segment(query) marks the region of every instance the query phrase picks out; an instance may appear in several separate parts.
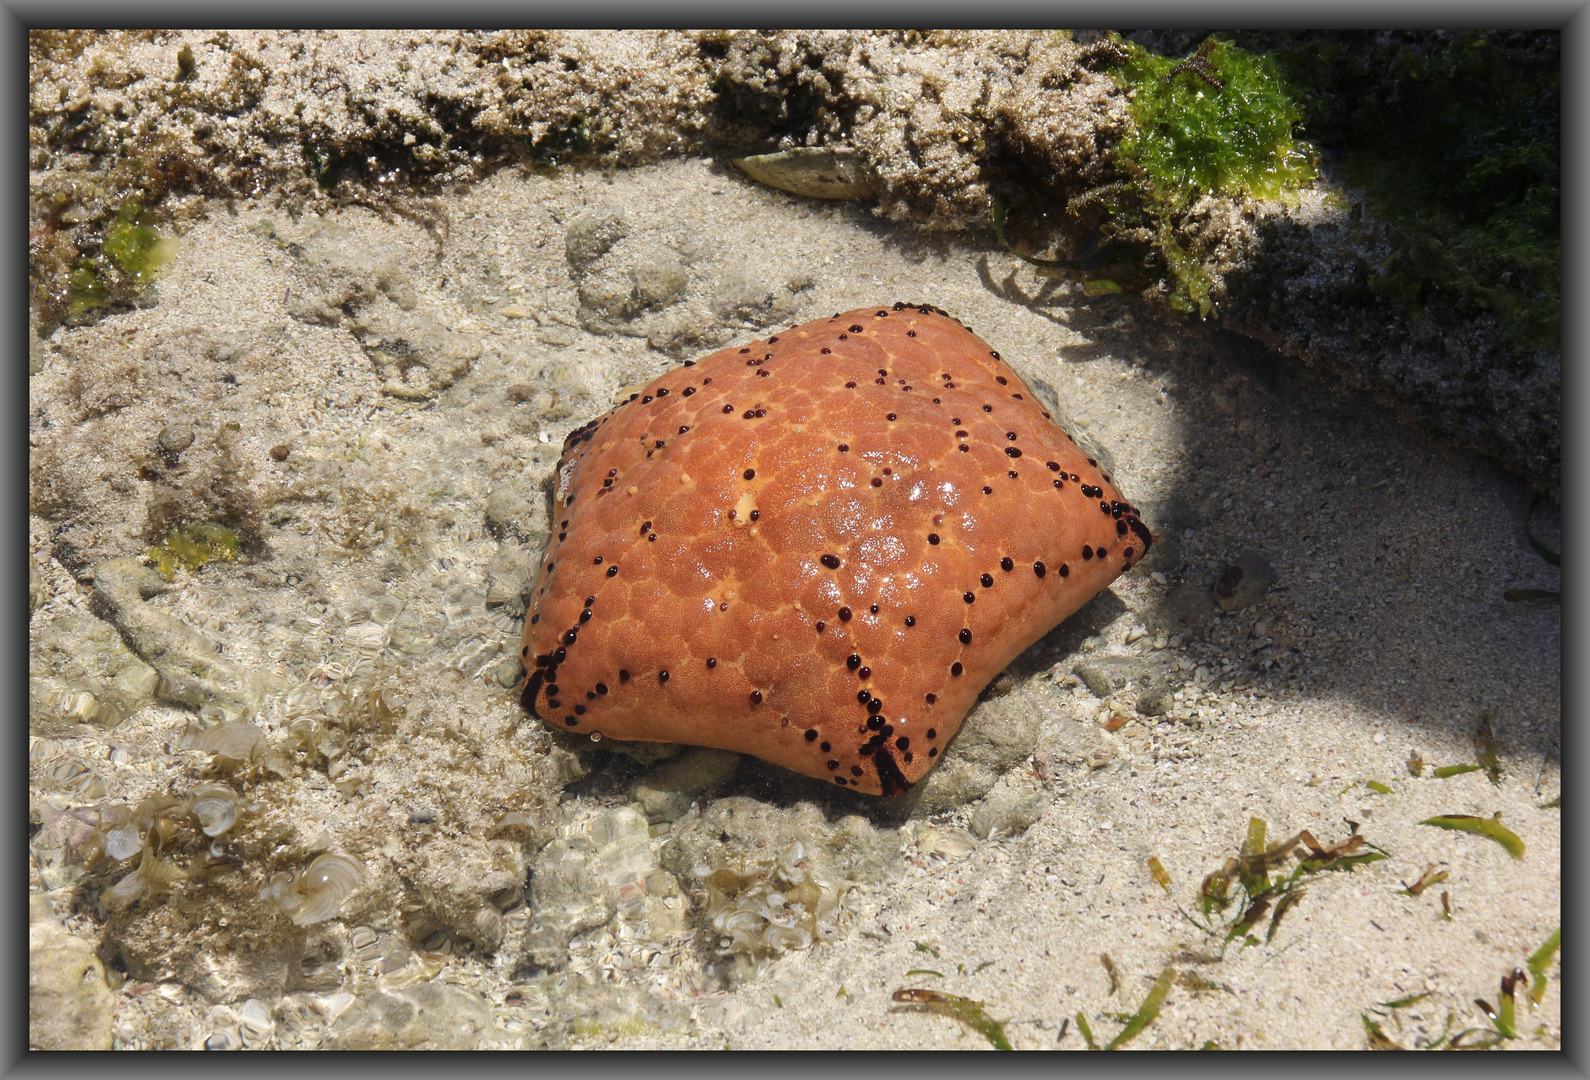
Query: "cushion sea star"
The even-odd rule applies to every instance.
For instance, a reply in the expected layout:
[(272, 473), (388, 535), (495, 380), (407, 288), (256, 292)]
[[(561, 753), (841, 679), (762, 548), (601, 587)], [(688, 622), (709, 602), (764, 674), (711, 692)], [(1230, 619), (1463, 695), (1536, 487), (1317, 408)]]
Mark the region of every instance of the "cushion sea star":
[(535, 584), (522, 648), (528, 674), (521, 700), (535, 715), (562, 729), (624, 740), (680, 742), (740, 752), (871, 794), (900, 795), (930, 770), (984, 686), (1018, 654), (1143, 557), (1152, 537), (1136, 512), (996, 353), (958, 322), (928, 305), (896, 304), (839, 314), (686, 363), (568, 436), (560, 462), (551, 541)]

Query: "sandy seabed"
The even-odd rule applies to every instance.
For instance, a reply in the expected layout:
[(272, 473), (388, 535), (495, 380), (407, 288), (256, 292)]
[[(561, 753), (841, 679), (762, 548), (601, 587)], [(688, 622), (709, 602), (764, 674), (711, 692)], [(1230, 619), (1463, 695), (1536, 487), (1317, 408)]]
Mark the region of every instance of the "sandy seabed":
[[(296, 220), (266, 202), (217, 209), (187, 231), (150, 307), (55, 333), (31, 405), (60, 420), (34, 432), (34, 456), (77, 448), (62, 470), (100, 502), (97, 542), (66, 495), (80, 547), (99, 557), (140, 554), (145, 497), (128, 483), (163, 427), (240, 425), (237, 451), (262, 499), (266, 553), (178, 572), (177, 588), (148, 602), (222, 640), (230, 663), (325, 687), (357, 674), (334, 640), (314, 656), (293, 621), (370, 626), (381, 594), (449, 613), (405, 675), (405, 752), (369, 749), (350, 772), (301, 755), (255, 791), (282, 794), (299, 853), (364, 846), (376, 881), (412, 885), (420, 839), (372, 824), (440, 806), (440, 822), (490, 820), (510, 775), (481, 762), (509, 750), (531, 760), (553, 745), (492, 677), (518, 639), (483, 603), (507, 551), (535, 547), (488, 531), (488, 495), (521, 484), (533, 533), (540, 488), (566, 433), (605, 409), (617, 392), (676, 363), (648, 344), (704, 326), (737, 341), (758, 335), (723, 297), (756, 295), (784, 324), (896, 299), (934, 304), (972, 326), (1027, 379), (1048, 382), (1068, 415), (1114, 454), (1114, 479), (1162, 539), (1149, 558), (1026, 656), (998, 702), (1042, 716), (1038, 745), (977, 803), (901, 824), (862, 798), (831, 805), (899, 834), (899, 872), (850, 892), (836, 937), (712, 980), (663, 982), (612, 957), (612, 925), (576, 932), (571, 973), (672, 995), (680, 1023), (572, 1022), (529, 993), (513, 917), (496, 950), (445, 956), (427, 970), (485, 1002), (485, 1045), (783, 1048), (985, 1048), (985, 1037), (955, 1019), (891, 1001), (894, 990), (918, 987), (981, 1001), (1017, 1049), (1082, 1048), (1078, 1013), (1104, 1042), (1169, 966), (1177, 980), (1132, 1048), (1365, 1048), (1364, 1012), (1379, 1003), (1428, 995), (1373, 1016), (1403, 1046), (1491, 1023), (1476, 1007), (1560, 925), (1560, 634), (1559, 607), (1503, 600), (1504, 589), (1558, 587), (1524, 535), (1528, 489), (1484, 459), (1443, 448), (1357, 397), (1235, 339), (1144, 316), (1130, 297), (1097, 297), (1039, 276), (982, 239), (943, 241), (873, 218), (863, 204), (825, 204), (776, 193), (709, 161), (678, 160), (628, 171), (497, 176), (441, 201), (446, 221), (353, 207)], [(1255, 817), (1274, 843), (1307, 829), (1324, 846), (1359, 832), (1386, 859), (1311, 876), (1304, 895), (1225, 944), (1241, 900), (1197, 927), (1201, 883), (1238, 853)], [(687, 283), (672, 307), (600, 324), (582, 312), (565, 246), (570, 223), (601, 206), (622, 208), (636, 266), (674, 259)], [(111, 730), (56, 732), (50, 753), (93, 761), (108, 797), (130, 803), (209, 774), (176, 745), (192, 712), (158, 701)], [(195, 1047), (237, 1017), (189, 986), (128, 978), (115, 993), (116, 1038)], [(75, 936), (157, 935), (149, 918), (79, 906), (81, 879), (45, 878), (36, 857), (31, 877)], [(90, 607), (90, 592), (50, 556), (52, 518), (34, 517), (33, 554), (46, 591), (31, 628)], [(301, 254), (332, 233), (402, 284), (373, 297), (336, 295), (338, 272)], [(420, 370), (370, 344), (423, 317), (445, 340), (463, 371)], [(1253, 607), (1221, 614), (1211, 587), (1224, 568), (1251, 551), (1269, 560), (1277, 582)], [(409, 494), (414, 505), (360, 536), (347, 498), (316, 500), (307, 481)], [(129, 401), (82, 420), (93, 393), (73, 371), (105, 372), (115, 346), (145, 365)], [(624, 802), (623, 786), (599, 782), (617, 756), (538, 811), (565, 824)], [(1560, 1047), (1558, 966), (1540, 1006), (1519, 995), (1518, 1047)], [(1008, 835), (963, 833), (980, 804), (1038, 795), (1041, 817)], [(337, 1001), (294, 1030), (281, 1016), (250, 1045), (336, 1045)], [(1419, 824), (1436, 815), (1498, 816), (1526, 845), (1520, 860), (1491, 839)], [(1477, 762), (1475, 732), (1488, 716), (1502, 769), (1435, 778), (1435, 767)], [(239, 361), (220, 379), (200, 349), (132, 350), (220, 334)], [(716, 937), (686, 920), (670, 956), (683, 967), (709, 963)], [(1151, 671), (1174, 693), (1163, 715), (1141, 716), (1131, 673)], [(286, 714), (271, 708), (286, 682), (265, 689), (259, 720), (273, 746), (288, 744)], [(769, 773), (745, 769), (702, 797), (761, 796)], [(441, 558), (458, 583), (451, 593), (404, 585)], [(359, 911), (370, 926), (398, 925), (374, 886)], [(1092, 689), (1072, 672), (1088, 664), (1129, 681)], [(537, 373), (584, 390), (535, 400)], [(35, 767), (34, 798), (82, 805), (54, 790)], [(1414, 897), (1401, 892), (1429, 870), (1447, 877)], [(198, 903), (201, 886), (186, 882), (165, 903)], [(355, 975), (318, 994), (361, 993)], [(1553, 510), (1536, 527), (1555, 545)]]

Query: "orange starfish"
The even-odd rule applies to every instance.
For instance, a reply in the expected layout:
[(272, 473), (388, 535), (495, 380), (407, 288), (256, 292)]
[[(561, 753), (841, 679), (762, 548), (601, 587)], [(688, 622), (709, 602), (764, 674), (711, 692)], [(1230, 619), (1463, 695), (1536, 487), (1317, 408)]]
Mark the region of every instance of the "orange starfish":
[(680, 742), (737, 751), (871, 794), (900, 795), (931, 769), (983, 687), (1019, 653), (1090, 599), (1145, 553), (1151, 534), (1094, 460), (1086, 458), (1000, 356), (958, 322), (926, 304), (852, 311), (686, 363), (568, 436), (559, 465), (552, 540), (536, 582), (522, 651), (529, 672), (521, 700), (535, 715), (562, 729), (627, 740)]

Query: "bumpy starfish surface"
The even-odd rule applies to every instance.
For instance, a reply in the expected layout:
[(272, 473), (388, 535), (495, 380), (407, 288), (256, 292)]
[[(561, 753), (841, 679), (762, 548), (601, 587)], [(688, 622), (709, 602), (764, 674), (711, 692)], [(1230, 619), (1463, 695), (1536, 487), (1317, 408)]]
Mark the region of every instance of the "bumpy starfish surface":
[(1109, 479), (1072, 441), (999, 355), (959, 323), (931, 306), (897, 304), (836, 315), (685, 364), (568, 436), (560, 463), (551, 541), (535, 585), (522, 649), (528, 673), (521, 700), (535, 715), (562, 729), (624, 740), (680, 742), (737, 751), (871, 794), (900, 795), (931, 769), (983, 687), (1019, 653), (1104, 588), (1147, 551), (1151, 534)]

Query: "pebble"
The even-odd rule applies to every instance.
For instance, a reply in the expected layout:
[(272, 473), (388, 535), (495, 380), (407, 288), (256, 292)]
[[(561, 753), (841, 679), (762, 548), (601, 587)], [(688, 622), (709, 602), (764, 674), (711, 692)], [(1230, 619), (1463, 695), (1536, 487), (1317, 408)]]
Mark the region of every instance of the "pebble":
[(736, 770), (740, 762), (739, 755), (722, 750), (696, 749), (658, 765), (630, 786), (629, 793), (650, 822), (671, 822), (685, 815), (693, 798), (702, 791), (729, 778)]
[(1216, 581), (1214, 591), (1216, 601), (1224, 611), (1233, 611), (1248, 607), (1258, 602), (1278, 580), (1278, 574), (1270, 563), (1263, 555), (1249, 552), (1244, 554), (1221, 572)]
[(1168, 713), (1174, 702), (1174, 695), (1165, 688), (1148, 691), (1137, 698), (1136, 711), (1143, 716), (1160, 716)]
[(1024, 831), (1040, 818), (1048, 808), (1049, 800), (1044, 792), (1023, 795), (991, 795), (972, 815), (969, 825), (971, 832), (981, 839), (987, 839), (993, 836), (1016, 835)]
[(157, 436), (157, 446), (164, 453), (174, 455), (179, 454), (189, 448), (195, 440), (195, 433), (192, 427), (185, 424), (178, 424), (164, 427)]
[(1095, 696), (1101, 699), (1106, 698), (1112, 693), (1114, 688), (1109, 674), (1100, 666), (1093, 664), (1079, 664), (1073, 669), (1075, 673)]

